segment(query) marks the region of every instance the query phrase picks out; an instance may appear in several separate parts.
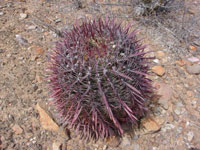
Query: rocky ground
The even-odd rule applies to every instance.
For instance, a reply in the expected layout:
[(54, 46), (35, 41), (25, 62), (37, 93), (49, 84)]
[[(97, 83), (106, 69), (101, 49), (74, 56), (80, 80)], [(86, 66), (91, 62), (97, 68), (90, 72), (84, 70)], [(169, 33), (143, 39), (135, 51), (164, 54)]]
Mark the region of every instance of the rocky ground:
[[(0, 101), (0, 150), (199, 150), (200, 148), (200, 57), (200, 45), (196, 44), (191, 44), (186, 49), (183, 45), (173, 38), (169, 39), (170, 35), (166, 36), (155, 28), (140, 26), (140, 31), (139, 36), (144, 38), (144, 43), (149, 44), (148, 49), (152, 49), (155, 51), (150, 55), (155, 56), (152, 68), (152, 74), (150, 77), (153, 81), (156, 88), (156, 93), (161, 96), (152, 98), (153, 103), (150, 107), (154, 108), (154, 113), (142, 120), (143, 129), (136, 130), (134, 135), (126, 133), (122, 138), (111, 138), (104, 141), (92, 142), (87, 143), (81, 140), (71, 132), (71, 136), (59, 126), (59, 121), (55, 119), (55, 115), (48, 105), (48, 91), (45, 80), (45, 68), (47, 65), (48, 52), (52, 50), (55, 41), (59, 39), (58, 34), (58, 30), (63, 29), (69, 29), (75, 20), (81, 20), (85, 17), (92, 17), (91, 13), (98, 15), (102, 15), (106, 13), (121, 14), (119, 20), (130, 21), (131, 7), (97, 5), (91, 1), (88, 1), (81, 4), (63, 0), (18, 0), (14, 1), (8, 0), (1, 0), (0, 3)], [(177, 54), (174, 50), (178, 48), (183, 53)], [(136, 20), (135, 26), (139, 27)], [(100, 3), (105, 1), (101, 0)]]

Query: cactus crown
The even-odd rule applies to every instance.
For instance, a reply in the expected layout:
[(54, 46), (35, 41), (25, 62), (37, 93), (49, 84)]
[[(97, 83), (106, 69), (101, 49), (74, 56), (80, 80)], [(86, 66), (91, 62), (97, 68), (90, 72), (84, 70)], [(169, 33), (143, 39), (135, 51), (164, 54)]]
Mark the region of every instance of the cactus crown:
[(137, 125), (139, 119), (144, 116), (146, 111), (145, 102), (148, 97), (152, 92), (151, 80), (146, 77), (148, 73), (149, 68), (148, 66), (149, 58), (144, 56), (147, 52), (143, 51), (145, 47), (140, 44), (136, 37), (136, 31), (129, 32), (131, 24), (130, 24), (124, 28), (113, 20), (107, 18), (103, 20), (99, 18), (92, 20), (87, 20), (80, 25), (74, 26), (72, 30), (63, 32), (64, 38), (57, 42), (56, 48), (51, 55), (50, 64), (50, 71), (48, 79), (51, 91), (51, 96), (54, 100), (52, 101), (56, 106), (60, 116), (63, 126), (74, 128), (80, 133), (82, 137), (98, 139), (99, 137), (104, 138), (116, 134), (120, 135), (124, 132), (121, 124)]

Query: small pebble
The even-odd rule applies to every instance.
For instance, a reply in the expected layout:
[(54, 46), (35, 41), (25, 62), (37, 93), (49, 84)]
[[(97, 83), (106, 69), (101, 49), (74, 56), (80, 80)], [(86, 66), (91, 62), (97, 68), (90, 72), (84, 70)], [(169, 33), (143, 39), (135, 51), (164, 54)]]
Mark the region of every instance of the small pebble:
[(27, 18), (28, 15), (24, 13), (20, 13), (20, 18), (18, 19), (22, 20), (26, 18)]
[(20, 134), (24, 131), (23, 130), (18, 124), (15, 124), (12, 128), (13, 132), (16, 134)]
[(40, 65), (41, 63), (42, 62), (37, 62), (37, 65)]
[(165, 125), (162, 129), (163, 132), (167, 132), (165, 131), (173, 129), (176, 127), (172, 124), (165, 124)]
[(191, 65), (193, 66), (188, 65), (187, 64), (186, 69), (189, 74), (199, 74), (200, 72), (200, 65), (198, 64), (194, 65)]
[(183, 113), (182, 108), (185, 106), (180, 102), (179, 102), (175, 105), (175, 109), (174, 112), (178, 115), (182, 114)]
[(36, 28), (36, 26), (32, 25), (33, 26), (30, 26), (26, 29), (31, 30), (37, 29)]
[(155, 59), (152, 61), (158, 64), (159, 62), (159, 60), (157, 59)]
[(194, 136), (194, 134), (191, 130), (190, 133), (189, 131), (187, 135), (188, 137), (188, 141), (191, 142)]
[(20, 57), (17, 59), (22, 60), (24, 59), (24, 57)]
[(188, 60), (189, 61), (193, 63), (199, 62), (199, 59), (196, 57), (192, 57), (188, 58)]
[(185, 74), (184, 70), (178, 67), (179, 68), (176, 68), (177, 71), (180, 75), (185, 76)]
[(136, 17), (141, 16), (144, 14), (145, 10), (143, 7), (139, 6), (138, 6), (134, 8), (135, 12), (134, 10), (134, 14)]
[(0, 16), (3, 16), (5, 14), (2, 12), (0, 12)]
[(162, 76), (165, 74), (165, 69), (161, 66), (153, 66), (152, 68), (152, 72), (156, 73), (157, 75)]
[(190, 122), (188, 120), (186, 123), (186, 126), (189, 126), (190, 124)]
[(57, 37), (57, 34), (55, 33), (53, 33), (53, 37)]
[(158, 51), (156, 54), (157, 58), (161, 59), (161, 58), (165, 56), (165, 53), (162, 51)]
[(23, 45), (27, 45), (28, 43), (28, 41), (22, 37), (22, 36), (17, 34), (16, 36), (16, 40), (20, 43), (19, 44)]
[(11, 54), (7, 54), (6, 57), (9, 58), (11, 57)]
[(62, 19), (58, 18), (55, 20), (55, 23), (58, 23), (62, 21), (60, 20)]
[(182, 114), (181, 113), (181, 112), (180, 108), (178, 108), (173, 111), (178, 115)]

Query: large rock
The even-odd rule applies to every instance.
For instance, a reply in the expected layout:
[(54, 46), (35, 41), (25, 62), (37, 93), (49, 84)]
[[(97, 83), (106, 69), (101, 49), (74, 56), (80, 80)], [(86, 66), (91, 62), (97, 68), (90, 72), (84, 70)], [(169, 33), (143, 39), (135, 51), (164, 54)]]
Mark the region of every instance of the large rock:
[(51, 117), (50, 113), (46, 110), (42, 103), (37, 103), (36, 108), (38, 110), (40, 117), (40, 122), (43, 128), (50, 131), (57, 131), (59, 130), (59, 126), (55, 123)]

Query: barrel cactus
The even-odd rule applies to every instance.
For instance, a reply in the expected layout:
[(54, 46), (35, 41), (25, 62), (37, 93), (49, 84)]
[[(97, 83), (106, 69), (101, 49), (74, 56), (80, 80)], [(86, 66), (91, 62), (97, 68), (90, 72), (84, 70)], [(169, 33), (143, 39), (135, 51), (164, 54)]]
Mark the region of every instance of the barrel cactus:
[(149, 57), (144, 56), (147, 52), (144, 51), (145, 48), (136, 37), (136, 30), (131, 32), (130, 29), (131, 24), (124, 27), (113, 19), (105, 18), (106, 19), (99, 18), (97, 19), (83, 21), (81, 25), (76, 25), (69, 31), (62, 31), (63, 38), (56, 43), (56, 47), (50, 56), (49, 74), (48, 78), (50, 90), (50, 97), (53, 98), (52, 103), (56, 106), (62, 125), (66, 127), (75, 129), (83, 138), (92, 139), (104, 138), (115, 135), (122, 135), (124, 132), (122, 125), (125, 124), (132, 127), (137, 126), (141, 117), (145, 116), (147, 109), (145, 104), (152, 92), (151, 80), (146, 77), (149, 72)]

